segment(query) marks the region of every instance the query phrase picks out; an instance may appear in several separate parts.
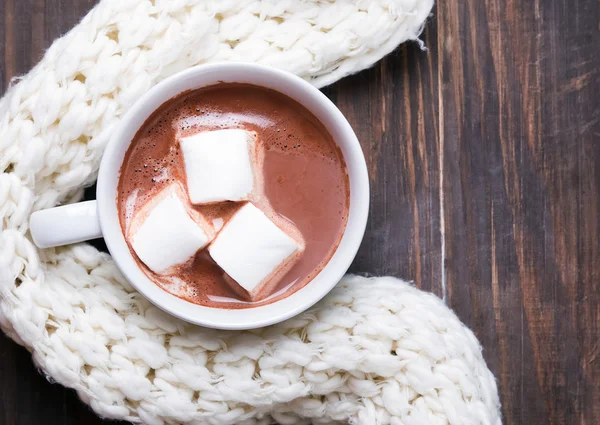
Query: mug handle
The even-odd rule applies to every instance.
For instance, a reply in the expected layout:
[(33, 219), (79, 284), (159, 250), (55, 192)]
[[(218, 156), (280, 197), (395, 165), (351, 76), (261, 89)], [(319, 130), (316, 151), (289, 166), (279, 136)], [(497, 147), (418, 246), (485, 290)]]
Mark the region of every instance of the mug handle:
[(32, 238), (36, 246), (40, 248), (47, 248), (65, 245), (103, 237), (97, 212), (97, 201), (93, 200), (37, 211), (32, 214), (30, 218), (30, 230)]

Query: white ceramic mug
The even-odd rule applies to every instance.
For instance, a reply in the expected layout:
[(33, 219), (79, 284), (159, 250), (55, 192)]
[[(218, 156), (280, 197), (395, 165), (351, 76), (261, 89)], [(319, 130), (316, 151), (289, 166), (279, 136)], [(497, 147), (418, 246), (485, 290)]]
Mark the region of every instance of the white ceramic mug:
[[(300, 313), (316, 303), (332, 289), (348, 269), (357, 252), (366, 228), (369, 202), (369, 182), (365, 160), (361, 147), (349, 123), (333, 103), (317, 89), (302, 79), (289, 73), (261, 65), (240, 63), (224, 63), (194, 67), (166, 79), (142, 96), (126, 114), (109, 142), (101, 162), (97, 182), (97, 200), (78, 203), (36, 212), (31, 216), (30, 228), (33, 239), (37, 246), (43, 248), (62, 245), (103, 237), (110, 252), (120, 270), (136, 289), (158, 307), (183, 320), (203, 326), (222, 329), (250, 329), (277, 323)], [(350, 188), (350, 203), (347, 226), (340, 243), (330, 261), (306, 286), (285, 298), (267, 305), (243, 309), (226, 309), (205, 307), (189, 302), (167, 292), (151, 281), (139, 267), (131, 254), (121, 229), (117, 209), (117, 186), (121, 164), (132, 139), (148, 117), (164, 103), (182, 92), (216, 84), (222, 82), (246, 83), (275, 90), (296, 100), (313, 113), (327, 129), (342, 151), (348, 169)]]

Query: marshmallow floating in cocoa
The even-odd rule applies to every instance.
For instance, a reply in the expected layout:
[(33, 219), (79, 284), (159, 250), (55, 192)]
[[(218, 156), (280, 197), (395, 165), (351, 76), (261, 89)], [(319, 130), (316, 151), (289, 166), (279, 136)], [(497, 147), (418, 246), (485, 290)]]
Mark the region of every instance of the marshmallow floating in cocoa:
[(252, 301), (257, 301), (269, 295), (283, 275), (297, 262), (304, 252), (304, 242), (300, 233), (292, 223), (280, 217), (276, 218), (277, 224), (262, 211), (251, 203), (247, 203), (236, 212), (230, 220), (226, 222), (216, 237), (208, 247), (208, 251), (213, 259), (234, 282), (230, 282), (237, 293)]
[(128, 232), (132, 248), (141, 261), (151, 270), (158, 274), (169, 274), (179, 265), (184, 264), (191, 260), (197, 252), (208, 244), (214, 236), (214, 230), (201, 214), (188, 207), (185, 198), (185, 194), (179, 184), (171, 184), (162, 190), (145, 204), (133, 218)]
[(252, 195), (259, 191), (261, 163), (261, 153), (257, 142), (255, 133), (239, 129), (225, 129), (212, 131), (203, 131), (188, 137), (183, 137), (179, 140), (184, 161), (187, 181), (187, 187), (190, 199), (193, 204), (207, 204), (225, 201), (243, 201), (252, 199)]

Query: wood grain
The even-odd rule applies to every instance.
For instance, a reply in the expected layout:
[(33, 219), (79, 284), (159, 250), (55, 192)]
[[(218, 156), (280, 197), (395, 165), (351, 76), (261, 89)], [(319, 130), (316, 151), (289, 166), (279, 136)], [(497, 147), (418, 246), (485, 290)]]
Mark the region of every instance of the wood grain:
[(432, 47), (428, 53), (423, 52), (416, 43), (409, 43), (382, 60), (378, 66), (343, 80), (324, 90), (345, 115), (356, 132), (365, 152), (370, 175), (371, 187), (370, 217), (364, 242), (350, 271), (361, 274), (390, 275), (413, 280), (417, 286), (442, 296), (443, 290), (441, 279), (442, 259), (439, 189), (439, 145), (437, 123), (437, 82), (433, 63), (435, 56), (434, 37), (429, 28), (423, 38)]
[[(353, 124), (367, 156), (372, 186), (370, 219), (365, 240), (351, 271), (373, 275), (389, 274), (414, 280), (416, 285), (446, 298), (448, 303), (481, 340), (486, 361), (498, 379), (505, 424), (600, 424), (600, 99), (600, 34), (599, 30), (600, 4), (595, 0), (552, 1), (540, 0), (448, 0), (439, 4), (422, 38), (429, 49), (424, 53), (415, 42), (404, 45), (373, 68), (324, 89)], [(28, 352), (0, 336), (0, 423), (9, 425), (104, 424), (69, 391), (46, 381), (33, 367)], [(5, 89), (12, 77), (26, 72), (37, 62), (52, 40), (71, 28), (92, 6), (92, 1), (59, 0), (0, 0), (0, 88)]]
[(466, 324), (473, 328), (485, 347), (486, 359), (499, 378), (505, 423), (595, 424), (600, 422), (600, 377), (598, 361), (600, 252), (598, 248), (600, 171), (600, 107), (596, 94), (600, 88), (598, 52), (598, 3), (589, 1), (559, 2), (490, 0), (483, 2), (445, 2), (438, 5), (438, 44), (446, 51), (439, 56), (440, 96), (443, 148), (447, 270), (449, 302)]

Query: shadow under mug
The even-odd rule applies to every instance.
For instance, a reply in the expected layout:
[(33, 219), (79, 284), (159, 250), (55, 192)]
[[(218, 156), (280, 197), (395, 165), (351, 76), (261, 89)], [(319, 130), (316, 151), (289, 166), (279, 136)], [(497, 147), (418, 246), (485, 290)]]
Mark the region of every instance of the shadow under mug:
[[(41, 248), (64, 245), (102, 237), (119, 269), (137, 290), (159, 308), (183, 320), (203, 326), (221, 329), (250, 329), (278, 323), (302, 312), (324, 297), (337, 283), (345, 273), (356, 255), (366, 228), (369, 204), (369, 181), (364, 154), (353, 130), (341, 112), (324, 94), (304, 80), (292, 74), (262, 65), (242, 63), (222, 63), (194, 67), (174, 75), (155, 86), (139, 99), (124, 116), (109, 142), (103, 156), (98, 174), (96, 200), (57, 207), (33, 213), (30, 220), (30, 230), (35, 244)], [(151, 281), (139, 267), (129, 249), (120, 226), (117, 207), (117, 188), (120, 168), (125, 154), (134, 136), (149, 116), (165, 102), (183, 92), (217, 84), (223, 82), (246, 83), (275, 90), (294, 99), (312, 112), (327, 129), (341, 150), (347, 166), (350, 188), (350, 202), (347, 225), (341, 240), (333, 256), (321, 271), (305, 286), (287, 297), (269, 304), (245, 309), (225, 309), (202, 306), (187, 301), (167, 292)]]

